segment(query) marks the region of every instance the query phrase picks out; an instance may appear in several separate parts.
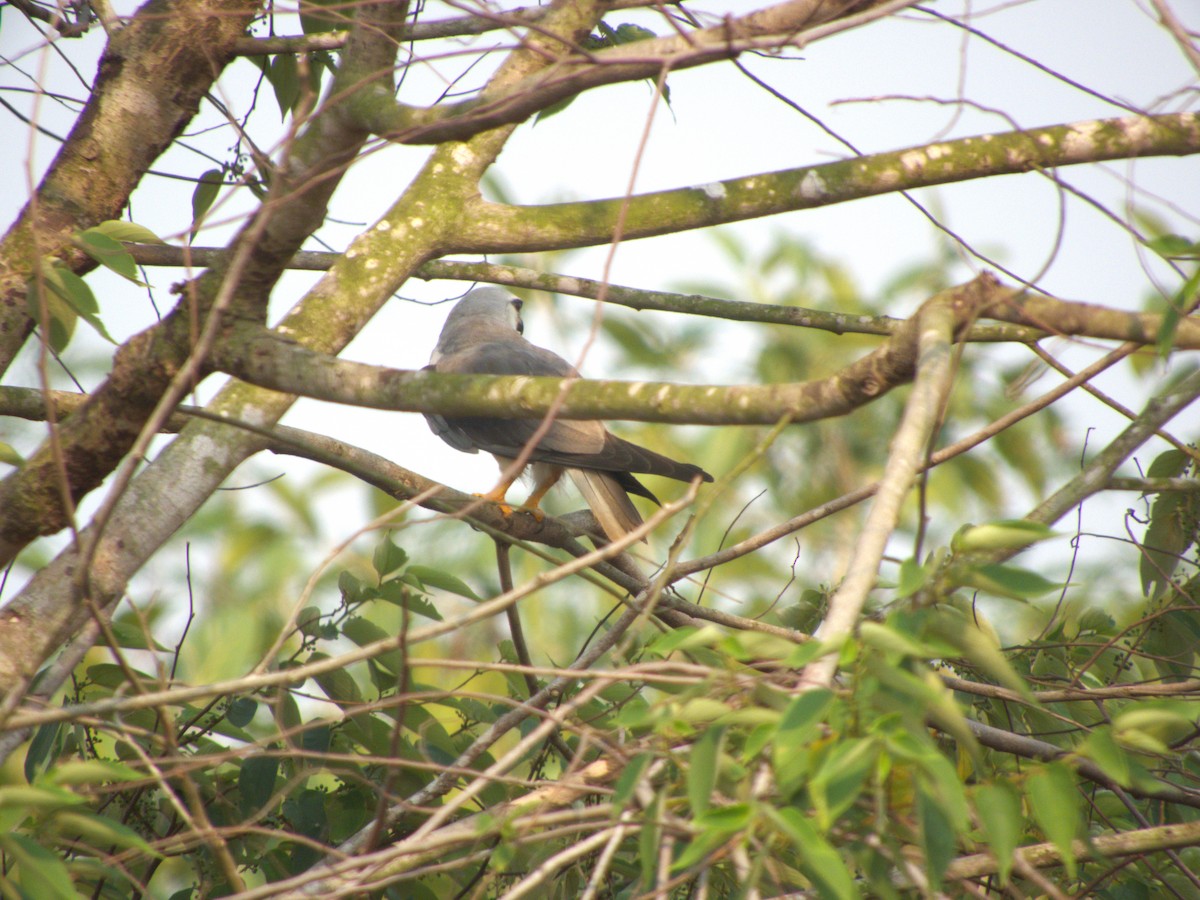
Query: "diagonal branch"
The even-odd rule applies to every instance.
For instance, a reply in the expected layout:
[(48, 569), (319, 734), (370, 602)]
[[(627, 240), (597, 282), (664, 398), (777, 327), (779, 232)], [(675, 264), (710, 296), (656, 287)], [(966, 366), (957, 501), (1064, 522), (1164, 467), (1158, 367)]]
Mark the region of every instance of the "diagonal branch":
[[(879, 565), (899, 519), (901, 508), (918, 473), (939, 423), (952, 382), (952, 341), (954, 317), (946, 302), (935, 299), (927, 303), (916, 316), (920, 329), (920, 354), (914, 386), (890, 449), (884, 475), (861, 531), (844, 579), (830, 600), (828, 612), (815, 636), (835, 647), (852, 635), (857, 626), (869, 592), (875, 587)], [(836, 672), (839, 653), (824, 655), (808, 665), (801, 675), (805, 687), (829, 687)]]

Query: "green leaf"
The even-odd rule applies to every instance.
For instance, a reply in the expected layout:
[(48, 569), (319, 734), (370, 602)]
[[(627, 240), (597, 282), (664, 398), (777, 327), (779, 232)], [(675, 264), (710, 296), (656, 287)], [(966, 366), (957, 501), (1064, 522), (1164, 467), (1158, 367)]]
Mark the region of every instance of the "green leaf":
[(721, 630), (709, 624), (701, 627), (684, 626), (656, 636), (647, 645), (646, 650), (664, 658), (678, 650), (690, 650), (714, 646), (726, 637)]
[(70, 791), (61, 788), (43, 785), (17, 785), (0, 786), (0, 808), (14, 808), (30, 810), (39, 809), (46, 809), (50, 810), (68, 807), (84, 803), (84, 798)]
[(952, 550), (957, 553), (986, 550), (1000, 550), (1020, 548), (1056, 537), (1059, 534), (1043, 524), (1021, 519), (1015, 520), (1002, 520), (977, 526), (973, 525), (963, 526), (953, 537), (951, 543)]
[(694, 824), (699, 828), (727, 833), (731, 833), (745, 830), (752, 822), (752, 807), (745, 803), (737, 803), (717, 808), (709, 808), (703, 813), (695, 817)]
[(250, 756), (242, 762), (238, 776), (238, 783), (240, 806), (243, 814), (248, 816), (258, 811), (268, 803), (274, 793), (280, 762), (279, 757), (272, 755)]
[(308, 637), (320, 637), (323, 633), (322, 616), (320, 608), (316, 606), (307, 606), (301, 610), (297, 617), (297, 626), (301, 633)]
[(250, 697), (243, 697), (235, 698), (229, 706), (226, 715), (229, 722), (239, 728), (245, 728), (253, 719), (258, 707), (257, 701)]
[(1010, 784), (1004, 781), (981, 784), (974, 793), (975, 807), (987, 838), (987, 847), (997, 860), (999, 874), (1003, 883), (1007, 883), (1013, 863), (1014, 853), (1023, 832), (1023, 819), (1019, 792)]
[(1079, 812), (1080, 798), (1077, 791), (1073, 774), (1066, 764), (1059, 762), (1049, 764), (1028, 779), (1025, 786), (1026, 796), (1030, 803), (1035, 819), (1045, 835), (1058, 850), (1071, 880), (1075, 880), (1077, 868), (1073, 842), (1079, 833), (1081, 821)]
[(224, 175), (222, 169), (210, 169), (201, 174), (198, 179), (191, 199), (193, 216), (192, 221), (193, 230), (198, 225), (215, 201), (224, 182)]
[[(357, 645), (363, 647), (385, 639), (391, 636), (375, 623), (362, 617), (350, 617), (343, 625), (343, 634)], [(400, 647), (380, 653), (374, 657), (375, 661), (381, 665), (393, 675), (398, 673), (404, 665), (404, 654)]]
[(663, 794), (655, 794), (653, 801), (645, 813), (638, 840), (641, 881), (642, 885), (647, 888), (653, 885), (656, 873), (659, 844), (661, 839)]
[(307, 724), (301, 736), (301, 745), (305, 751), (314, 754), (323, 754), (327, 752), (330, 746), (332, 735), (331, 726), (323, 720), (315, 720)]
[(712, 790), (715, 786), (719, 768), (719, 759), (725, 731), (723, 727), (714, 726), (706, 729), (694, 743), (691, 750), (687, 772), (687, 790), (689, 802), (694, 816), (699, 816), (709, 808)]
[(115, 783), (142, 781), (145, 776), (135, 768), (113, 760), (92, 759), (88, 760), (74, 760), (55, 767), (47, 773), (43, 783), (62, 786), (67, 785)]
[(1126, 787), (1131, 786), (1132, 776), (1129, 756), (1116, 742), (1111, 728), (1097, 727), (1090, 733), (1077, 752), (1096, 763), (1106, 775), (1119, 785)]
[(395, 544), (389, 534), (377, 545), (373, 553), (372, 562), (373, 567), (381, 582), (406, 564), (408, 560), (408, 554), (401, 548)]
[[(63, 299), (51, 283), (55, 267), (47, 265), (42, 267), (43, 278), (40, 285), (36, 279), (31, 278), (26, 287), (26, 309), (31, 319), (41, 327), (42, 321), (41, 303), (45, 304), (49, 320), (48, 331), (45, 337), (52, 349), (58, 353), (63, 352), (70, 342), (79, 315), (71, 304)], [(41, 285), (47, 289), (40, 290)]]
[(346, 9), (343, 0), (304, 0), (300, 5), (300, 18), (303, 34), (310, 34), (335, 31), (348, 28), (349, 24), (346, 19)]
[[(1179, 492), (1161, 492), (1155, 499), (1151, 507), (1150, 518), (1144, 538), (1139, 569), (1144, 596), (1156, 599), (1164, 594), (1183, 556), (1197, 539), (1197, 532), (1200, 528), (1200, 494)], [(1190, 458), (1180, 450), (1171, 449), (1157, 456), (1149, 468), (1148, 477), (1155, 478), (1176, 477), (1188, 471)]]
[(98, 263), (136, 284), (143, 285), (139, 279), (135, 260), (120, 242), (94, 229), (89, 229), (79, 233), (78, 239), (80, 247)]
[(729, 833), (716, 828), (698, 832), (685, 847), (683, 851), (672, 863), (671, 870), (677, 872), (684, 870), (700, 862), (729, 839)]
[(612, 805), (615, 812), (622, 809), (633, 795), (645, 772), (653, 760), (653, 755), (649, 753), (638, 753), (624, 767), (613, 788)]
[(835, 848), (817, 831), (800, 810), (793, 807), (778, 809), (765, 805), (761, 811), (775, 824), (779, 831), (791, 840), (800, 855), (799, 868), (814, 884), (822, 896), (839, 900), (852, 900), (860, 895), (842, 858)]
[(807, 746), (817, 734), (827, 712), (834, 700), (833, 691), (823, 688), (805, 692), (790, 702), (783, 714), (772, 748), (772, 764), (781, 792), (789, 795), (806, 772), (809, 763)]
[(809, 781), (808, 791), (813, 804), (817, 826), (827, 832), (840, 816), (857, 798), (862, 791), (867, 777), (873, 771), (878, 755), (878, 749), (874, 741), (866, 739), (843, 742), (832, 749)]
[(887, 653), (894, 653), (904, 657), (914, 657), (920, 659), (928, 659), (939, 655), (936, 649), (926, 646), (907, 634), (888, 624), (866, 621), (860, 627), (860, 636), (864, 645), (869, 648)]
[(407, 584), (402, 578), (394, 578), (381, 585), (377, 592), (380, 599), (435, 621), (443, 621), (442, 615), (432, 600)]
[(147, 227), (138, 224), (121, 220), (107, 220), (87, 231), (103, 234), (114, 240), (126, 243), (161, 244), (165, 242)]
[(1190, 716), (1166, 703), (1149, 704), (1145, 702), (1135, 709), (1126, 709), (1115, 716), (1112, 723), (1113, 737), (1124, 746), (1153, 753), (1168, 753), (1172, 744), (1193, 733), (1194, 725)]
[(1144, 242), (1147, 248), (1166, 259), (1195, 259), (1200, 258), (1200, 243), (1192, 242), (1185, 237), (1177, 234), (1165, 234)]
[(27, 783), (33, 783), (38, 775), (45, 771), (54, 763), (60, 749), (59, 738), (62, 722), (45, 723), (39, 727), (26, 753), (24, 764), (24, 772)]
[(423, 586), (430, 586), (479, 602), (483, 602), (483, 598), (479, 597), (464, 581), (449, 573), (422, 565), (412, 565), (407, 568), (406, 572), (418, 579)]
[(929, 794), (924, 784), (919, 784), (917, 795), (917, 812), (920, 825), (921, 842), (925, 857), (925, 869), (930, 882), (930, 888), (936, 893), (940, 887), (942, 882), (942, 874), (956, 853), (957, 845), (955, 830), (938, 800)]
[[(353, 676), (344, 667), (313, 676), (321, 689), (331, 700), (340, 705), (362, 704), (363, 700), (361, 692)], [(310, 658), (309, 662), (316, 662), (320, 660), (329, 658), (327, 654), (321, 653), (314, 653)]]
[(108, 333), (99, 316), (99, 307), (94, 295), (85, 281), (73, 272), (58, 264), (51, 267), (46, 282), (57, 295), (62, 299), (103, 338), (111, 343), (116, 343)]
[(18, 467), (22, 466), (26, 460), (9, 444), (0, 441), (0, 463)]
[(1002, 651), (994, 633), (990, 628), (986, 630), (977, 622), (953, 609), (947, 609), (933, 621), (931, 633), (945, 640), (960, 654), (984, 671), (1001, 684), (1019, 693), (1029, 701), (1034, 703), (1034, 697), (1026, 681), (1018, 674)]
[(110, 625), (120, 647), (130, 649), (165, 651), (165, 648), (154, 640), (142, 623), (126, 620), (116, 620)]
[(722, 701), (709, 697), (695, 697), (685, 701), (674, 710), (677, 720), (694, 725), (709, 723), (726, 717), (734, 711), (732, 706)]
[(300, 95), (300, 83), (296, 57), (290, 54), (279, 54), (273, 57), (270, 65), (266, 72), (266, 76), (273, 89), (281, 114), (281, 120), (286, 119), (287, 114), (293, 109)]
[(162, 856), (152, 848), (143, 837), (131, 828), (106, 816), (87, 811), (63, 811), (56, 814), (54, 818), (55, 827), (61, 832), (73, 832), (88, 838), (94, 846), (106, 848), (112, 846), (134, 849), (158, 857)]
[(536, 125), (539, 122), (549, 118), (561, 112), (570, 106), (578, 96), (578, 94), (573, 94), (549, 105), (535, 114), (532, 124)]
[(988, 564), (967, 567), (956, 572), (960, 583), (1001, 597), (1022, 600), (1038, 597), (1063, 587), (1062, 583), (1051, 581), (1035, 572), (1015, 567), (997, 564)]
[(1169, 355), (1174, 343), (1179, 324), (1190, 301), (1200, 287), (1200, 269), (1196, 269), (1176, 294), (1167, 300), (1166, 308), (1163, 312), (1163, 319), (1156, 342), (1156, 348), (1160, 357), (1165, 360)]
[(902, 561), (899, 570), (899, 577), (895, 592), (896, 599), (903, 599), (912, 595), (926, 585), (930, 572), (915, 559), (911, 557)]
[(338, 576), (338, 587), (344, 603), (349, 607), (364, 602), (367, 586), (348, 570), (343, 570)]
[(42, 900), (77, 900), (78, 896), (68, 870), (58, 856), (26, 836), (15, 834), (0, 834), (0, 846), (10, 858), (10, 864), (16, 863), (18, 880), (26, 897)]

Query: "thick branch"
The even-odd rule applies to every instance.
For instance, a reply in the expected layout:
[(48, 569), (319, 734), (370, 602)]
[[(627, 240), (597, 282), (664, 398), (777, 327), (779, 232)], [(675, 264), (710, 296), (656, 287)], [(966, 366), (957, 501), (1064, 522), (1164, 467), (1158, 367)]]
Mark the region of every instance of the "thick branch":
[[(773, 424), (786, 416), (796, 423), (846, 414), (912, 378), (917, 358), (917, 325), (912, 319), (880, 347), (828, 378), (793, 384), (737, 386), (674, 385), (650, 382), (574, 382), (556, 415), (577, 419), (620, 419), (699, 424)], [(495, 415), (499, 413), (538, 419), (557, 403), (563, 380), (555, 378), (449, 375), (391, 369), (333, 358), (246, 328), (240, 339), (225, 341), (213, 360), (220, 369), (258, 386), (323, 400), (382, 409), (462, 415)], [(956, 328), (974, 319), (976, 309), (994, 292), (1006, 290), (987, 274), (939, 296), (941, 302), (953, 311)]]
[(1063, 166), (1137, 157), (1200, 154), (1200, 113), (1181, 113), (1078, 122), (1073, 124), (965, 138), (845, 160), (623, 198), (534, 206), (511, 206), (478, 201), (465, 230), (457, 235), (451, 252), (517, 252), (590, 246), (610, 242), (619, 216), (624, 215), (622, 234), (625, 240), (704, 227), (924, 187)]
[[(1035, 294), (1015, 292), (1007, 297), (999, 297), (983, 311), (984, 316), (1019, 325), (1023, 325), (1059, 335), (1074, 335), (1151, 344), (1156, 343), (1164, 321), (1162, 314), (1132, 313), (1088, 303), (1072, 303)], [(1200, 349), (1200, 318), (1191, 316), (1179, 320), (1172, 346), (1176, 349)]]

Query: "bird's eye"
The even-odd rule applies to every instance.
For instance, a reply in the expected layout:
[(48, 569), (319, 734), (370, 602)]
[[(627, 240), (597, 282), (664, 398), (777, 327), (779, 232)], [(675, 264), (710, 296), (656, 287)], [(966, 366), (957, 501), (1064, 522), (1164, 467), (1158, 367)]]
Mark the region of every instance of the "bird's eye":
[(523, 334), (524, 326), (520, 313), (523, 304), (521, 300), (514, 298), (511, 302), (511, 317), (513, 326), (519, 334)]

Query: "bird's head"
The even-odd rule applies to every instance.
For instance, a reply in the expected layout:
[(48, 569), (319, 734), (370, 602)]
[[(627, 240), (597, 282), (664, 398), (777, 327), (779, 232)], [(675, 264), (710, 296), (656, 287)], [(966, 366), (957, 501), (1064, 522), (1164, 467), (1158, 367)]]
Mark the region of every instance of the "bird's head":
[(443, 356), (484, 339), (491, 341), (502, 339), (506, 333), (514, 340), (520, 340), (524, 328), (520, 313), (523, 302), (505, 289), (497, 287), (486, 287), (473, 290), (456, 303), (447, 318), (430, 361), (434, 364)]

